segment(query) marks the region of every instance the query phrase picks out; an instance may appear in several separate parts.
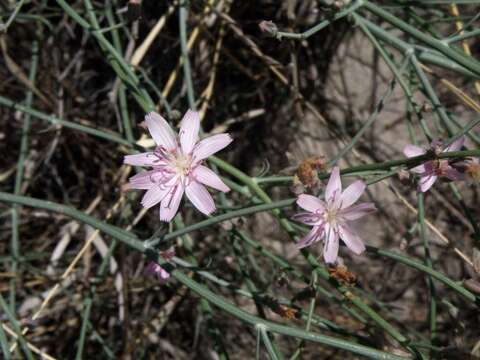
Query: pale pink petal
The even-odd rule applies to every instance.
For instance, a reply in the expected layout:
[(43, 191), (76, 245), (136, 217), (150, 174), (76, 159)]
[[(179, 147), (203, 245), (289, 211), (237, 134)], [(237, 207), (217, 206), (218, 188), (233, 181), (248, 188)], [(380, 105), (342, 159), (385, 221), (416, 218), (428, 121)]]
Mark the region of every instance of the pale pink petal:
[(447, 147), (445, 148), (444, 152), (448, 152), (459, 151), (463, 146), (465, 141), (465, 137), (463, 136), (462, 136), (456, 140), (451, 144)]
[(445, 176), (449, 179), (453, 181), (460, 180), (464, 179), (464, 175), (454, 168), (450, 166), (448, 166), (448, 167), (445, 171)]
[(420, 178), (419, 185), (418, 184), (419, 191), (424, 192), (428, 191), (433, 184), (434, 184), (437, 179), (437, 176), (432, 174)]
[(176, 143), (175, 134), (166, 120), (156, 112), (151, 112), (146, 115), (145, 120), (149, 131), (156, 144), (163, 147), (168, 150), (172, 150), (177, 147)]
[(225, 133), (223, 134), (219, 134), (211, 136), (200, 141), (194, 148), (193, 153), (193, 157), (196, 163), (221, 150), (231, 143), (233, 140), (229, 134)]
[(197, 181), (214, 189), (224, 192), (230, 191), (230, 188), (226, 185), (224, 183), (217, 174), (207, 167), (202, 165), (198, 165), (193, 172), (193, 176)]
[(365, 251), (365, 246), (359, 236), (346, 225), (345, 224), (340, 226), (339, 227), (339, 233), (340, 237), (351, 251), (358, 255)]
[(410, 169), (410, 171), (415, 173), (420, 174), (426, 173), (426, 168), (425, 164), (420, 164), (422, 165), (419, 165)]
[(321, 200), (315, 196), (310, 195), (306, 194), (302, 194), (298, 196), (297, 201), (296, 200), (297, 205), (306, 210), (312, 212), (323, 212), (325, 209), (325, 203)]
[(145, 171), (138, 174), (137, 174), (129, 179), (129, 183), (131, 188), (134, 189), (146, 189), (144, 190), (151, 188), (152, 186), (156, 186), (156, 182), (155, 181), (158, 177), (158, 173), (155, 169), (150, 171)]
[(307, 225), (313, 226), (322, 224), (324, 221), (321, 215), (309, 212), (301, 212), (303, 213), (299, 213), (292, 216), (292, 219), (295, 221), (301, 222)]
[(418, 156), (423, 155), (425, 154), (425, 150), (420, 147), (411, 144), (407, 144), (402, 152), (408, 157), (414, 157)]
[(149, 208), (159, 203), (165, 197), (169, 190), (168, 188), (164, 189), (163, 189), (158, 186), (154, 186), (150, 188), (149, 188), (144, 195), (141, 202), (142, 206), (146, 208)]
[(327, 224), (325, 227), (325, 233), (324, 254), (324, 258), (325, 262), (331, 264), (335, 263), (338, 255), (339, 245), (339, 236), (337, 230)]
[(160, 220), (168, 222), (171, 221), (176, 214), (178, 210), (180, 203), (182, 197), (184, 192), (184, 187), (181, 185), (176, 185), (171, 187), (166, 195), (161, 202), (160, 211)]
[(341, 218), (348, 221), (360, 219), (362, 217), (376, 211), (376, 208), (374, 204), (370, 202), (365, 202), (367, 203), (363, 203), (356, 205), (351, 206), (345, 209), (342, 209), (339, 215)]
[(179, 135), (181, 147), (184, 154), (189, 154), (193, 149), (195, 145), (198, 140), (198, 136), (200, 127), (200, 122), (199, 113), (191, 110), (188, 110), (185, 114), (182, 120)]
[(346, 188), (341, 195), (341, 208), (346, 208), (348, 207), (357, 201), (364, 191), (366, 187), (366, 185), (363, 181), (359, 180), (353, 183)]
[(124, 164), (126, 164), (134, 166), (154, 166), (157, 161), (158, 163), (158, 158), (151, 152), (147, 152), (145, 153), (136, 154), (132, 155), (128, 155), (124, 157)]
[(151, 261), (147, 266), (144, 271), (145, 275), (153, 276), (157, 278), (161, 283), (166, 283), (171, 275), (168, 272), (155, 262)]
[(297, 249), (301, 249), (311, 245), (316, 242), (317, 242), (322, 239), (323, 235), (324, 237), (323, 227), (314, 226), (308, 234), (299, 241), (296, 245)]
[(339, 167), (334, 167), (332, 171), (327, 185), (325, 191), (325, 199), (328, 203), (329, 202), (333, 201), (336, 197), (340, 199), (339, 195), (341, 194), (342, 188)]
[(215, 211), (215, 205), (212, 197), (209, 193), (205, 187), (198, 182), (192, 181), (186, 188), (185, 192), (188, 198), (197, 209), (204, 214), (208, 215)]

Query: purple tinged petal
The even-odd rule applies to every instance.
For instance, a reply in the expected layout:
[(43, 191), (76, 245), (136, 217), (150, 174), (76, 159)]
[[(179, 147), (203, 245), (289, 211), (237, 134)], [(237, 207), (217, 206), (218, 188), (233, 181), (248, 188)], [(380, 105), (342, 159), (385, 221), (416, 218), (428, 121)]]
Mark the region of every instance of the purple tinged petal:
[(188, 198), (197, 209), (201, 212), (206, 215), (210, 215), (211, 213), (215, 211), (215, 205), (212, 197), (204, 186), (199, 183), (200, 182), (193, 181), (186, 187), (185, 191)]
[(233, 140), (229, 134), (225, 133), (223, 134), (219, 134), (211, 136), (202, 140), (194, 147), (193, 154), (194, 161), (198, 163), (200, 161), (221, 150), (231, 143)]
[(411, 144), (407, 144), (402, 152), (408, 157), (414, 157), (422, 155), (424, 155), (426, 151), (420, 147)]
[(454, 168), (449, 165), (447, 169), (445, 171), (445, 176), (452, 181), (461, 180), (464, 178), (464, 175)]
[(419, 184), (418, 187), (419, 191), (424, 192), (428, 191), (433, 184), (434, 184), (437, 179), (437, 176), (432, 174), (420, 178)]
[(296, 245), (297, 249), (301, 249), (311, 245), (316, 242), (317, 242), (322, 239), (323, 235), (324, 237), (324, 232), (323, 227), (315, 226), (314, 226), (308, 234), (299, 241)]
[(366, 185), (363, 181), (359, 180), (353, 183), (347, 187), (341, 195), (341, 208), (347, 208), (358, 200), (364, 191), (366, 187)]
[(188, 110), (185, 114), (182, 120), (179, 135), (180, 142), (182, 150), (184, 154), (189, 154), (193, 149), (198, 139), (199, 130), (200, 126), (200, 120), (199, 113), (191, 110)]
[(151, 112), (146, 115), (145, 120), (149, 131), (156, 144), (163, 147), (168, 150), (172, 150), (177, 147), (175, 134), (170, 126), (166, 120), (156, 112)]
[(193, 172), (193, 177), (199, 182), (212, 188), (226, 193), (231, 189), (226, 185), (224, 183), (217, 174), (207, 167), (202, 165), (198, 165)]
[(449, 152), (458, 151), (463, 147), (465, 140), (465, 138), (466, 137), (462, 136), (461, 137), (454, 141), (453, 143), (446, 147), (444, 151), (442, 152)]
[(366, 250), (365, 246), (359, 236), (350, 228), (345, 224), (340, 226), (339, 227), (339, 233), (340, 237), (351, 251), (357, 255), (359, 255)]
[(376, 208), (374, 204), (370, 202), (365, 202), (367, 203), (363, 203), (356, 205), (354, 205), (344, 209), (342, 209), (339, 215), (343, 220), (350, 221), (359, 219), (363, 217), (364, 216), (376, 211)]
[(410, 171), (418, 174), (422, 174), (427, 172), (426, 165), (424, 164), (420, 164), (422, 165), (419, 165), (410, 169)]
[(306, 194), (303, 194), (299, 195), (296, 202), (298, 206), (310, 212), (323, 212), (325, 209), (325, 204), (323, 201), (316, 197), (311, 195)]
[(334, 167), (332, 171), (327, 185), (325, 191), (325, 199), (327, 202), (334, 201), (337, 199), (339, 200), (339, 196), (341, 193), (342, 189), (340, 173), (339, 167)]
[(145, 152), (147, 153), (143, 153), (131, 155), (126, 155), (124, 158), (124, 164), (126, 164), (134, 166), (154, 166), (156, 161), (158, 161), (158, 158), (151, 152)]
[(155, 262), (151, 261), (152, 262), (149, 262), (144, 271), (145, 275), (154, 276), (162, 283), (166, 283), (171, 275), (168, 272)]
[(304, 224), (312, 226), (317, 226), (323, 223), (324, 222), (323, 218), (319, 215), (309, 212), (301, 212), (303, 213), (299, 213), (292, 216), (292, 220), (304, 223)]
[(154, 186), (149, 189), (146, 192), (143, 197), (141, 202), (142, 206), (146, 208), (150, 208), (155, 205), (162, 201), (164, 197), (165, 197), (169, 190), (168, 188), (164, 189), (162, 189), (158, 186)]
[(327, 224), (325, 227), (325, 235), (324, 254), (324, 258), (325, 262), (331, 264), (335, 263), (338, 255), (339, 245), (339, 236), (337, 230)]
[(154, 170), (150, 170), (152, 171), (145, 171), (135, 175), (130, 178), (129, 181), (130, 187), (133, 189), (146, 190), (157, 184), (154, 182), (155, 174), (158, 173)]
[(182, 197), (184, 192), (184, 187), (181, 185), (176, 185), (171, 187), (166, 195), (161, 202), (160, 211), (160, 221), (170, 222), (176, 214), (178, 210), (180, 203)]

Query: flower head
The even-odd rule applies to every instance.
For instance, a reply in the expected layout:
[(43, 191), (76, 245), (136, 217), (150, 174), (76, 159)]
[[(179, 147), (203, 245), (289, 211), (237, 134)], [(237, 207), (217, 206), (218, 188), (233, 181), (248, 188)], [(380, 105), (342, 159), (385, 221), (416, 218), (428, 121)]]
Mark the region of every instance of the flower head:
[(150, 262), (149, 262), (144, 271), (145, 275), (156, 277), (159, 282), (163, 284), (167, 282), (170, 277), (170, 274), (158, 264), (152, 261)]
[(212, 197), (207, 190), (204, 185), (226, 193), (230, 190), (214, 172), (202, 164), (205, 159), (227, 146), (232, 140), (229, 134), (225, 133), (212, 136), (199, 141), (200, 118), (197, 112), (188, 110), (182, 119), (178, 137), (173, 131), (165, 119), (155, 112), (148, 113), (145, 118), (146, 125), (157, 146), (154, 151), (138, 154), (125, 156), (124, 163), (129, 165), (150, 167), (150, 170), (137, 174), (129, 179), (130, 188), (136, 189), (147, 190), (141, 202), (146, 209), (160, 203), (160, 220), (170, 222), (177, 212), (184, 193), (196, 208), (201, 212), (208, 215), (215, 211), (215, 205)]
[[(426, 192), (435, 182), (439, 177), (445, 177), (451, 180), (458, 180), (462, 178), (462, 174), (453, 167), (452, 167), (447, 159), (433, 159), (413, 168), (409, 170), (415, 173), (417, 173), (420, 177), (418, 188), (419, 191)], [(465, 138), (462, 136), (442, 150), (441, 142), (439, 140), (435, 140), (430, 144), (430, 148), (426, 150), (420, 147), (411, 144), (406, 145), (403, 152), (408, 157), (414, 157), (426, 154), (429, 151), (437, 155), (443, 152), (457, 151), (461, 149), (464, 143)]]
[[(161, 266), (154, 261), (150, 261), (145, 268), (144, 273), (146, 275), (156, 277), (159, 282), (163, 284), (167, 282), (170, 277), (170, 273)], [(167, 261), (170, 265), (174, 266), (175, 264), (170, 261), (175, 255), (175, 249), (171, 249), (160, 253), (160, 257)]]
[(366, 188), (366, 184), (362, 181), (356, 181), (350, 185), (342, 192), (342, 187), (339, 168), (335, 167), (332, 172), (325, 190), (325, 202), (312, 195), (303, 194), (298, 197), (297, 204), (308, 212), (295, 214), (294, 219), (312, 227), (311, 231), (297, 244), (297, 248), (303, 248), (324, 239), (324, 258), (326, 263), (335, 263), (338, 254), (339, 244), (340, 237), (350, 250), (356, 254), (360, 254), (365, 250), (365, 246), (360, 238), (348, 223), (358, 219), (376, 210), (374, 203), (362, 203), (353, 205), (359, 198)]

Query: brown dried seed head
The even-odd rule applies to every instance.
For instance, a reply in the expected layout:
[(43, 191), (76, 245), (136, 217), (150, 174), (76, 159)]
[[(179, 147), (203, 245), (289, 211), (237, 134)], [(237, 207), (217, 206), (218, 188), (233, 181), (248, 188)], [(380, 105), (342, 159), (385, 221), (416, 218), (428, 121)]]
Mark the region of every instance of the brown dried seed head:
[(348, 286), (352, 286), (356, 283), (357, 279), (355, 274), (349, 271), (346, 267), (342, 266), (337, 266), (335, 267), (329, 267), (328, 269), (330, 276), (337, 280), (339, 282), (343, 284)]
[(480, 182), (480, 163), (474, 162), (472, 162), (468, 164), (465, 171), (467, 175), (468, 176), (476, 182)]
[(318, 183), (318, 176), (317, 172), (325, 169), (326, 167), (325, 157), (320, 156), (318, 157), (314, 157), (308, 158), (301, 163), (298, 168), (296, 172), (296, 176), (297, 176), (301, 183), (308, 187), (312, 187)]
[(282, 316), (282, 317), (290, 320), (295, 318), (297, 313), (297, 310), (293, 308), (288, 307), (284, 305), (279, 305), (278, 310), (279, 315)]

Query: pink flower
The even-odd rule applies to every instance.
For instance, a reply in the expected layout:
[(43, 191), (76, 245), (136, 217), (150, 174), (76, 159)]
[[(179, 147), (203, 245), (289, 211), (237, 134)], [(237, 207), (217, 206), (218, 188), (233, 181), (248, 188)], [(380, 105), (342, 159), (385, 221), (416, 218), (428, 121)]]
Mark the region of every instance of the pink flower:
[(165, 284), (168, 280), (170, 278), (170, 274), (158, 264), (152, 261), (150, 262), (149, 262), (144, 271), (145, 275), (153, 276), (157, 278), (157, 279), (160, 283)]
[[(156, 277), (159, 282), (163, 284), (167, 282), (170, 277), (170, 274), (158, 264), (154, 261), (150, 261), (144, 270), (144, 274), (150, 276)], [(175, 249), (171, 249), (160, 253), (160, 257), (167, 261), (167, 262), (173, 266), (175, 266), (175, 264), (171, 262), (172, 259), (175, 255)]]
[[(445, 177), (451, 180), (458, 180), (462, 178), (462, 174), (450, 165), (447, 159), (434, 159), (424, 163), (409, 170), (420, 176), (418, 187), (419, 191), (424, 192), (428, 191), (438, 178), (439, 177)], [(451, 144), (442, 150), (441, 142), (439, 140), (435, 140), (430, 144), (430, 148), (426, 150), (420, 147), (410, 144), (406, 145), (403, 152), (408, 157), (414, 157), (426, 154), (429, 151), (438, 154), (444, 152), (458, 151), (462, 148), (465, 138), (462, 136)]]
[(129, 179), (130, 188), (136, 189), (147, 190), (141, 202), (146, 209), (160, 203), (160, 220), (170, 222), (177, 212), (184, 193), (196, 208), (201, 212), (208, 215), (215, 211), (215, 205), (212, 197), (207, 190), (204, 185), (226, 193), (230, 190), (214, 172), (202, 164), (205, 159), (227, 146), (232, 140), (229, 134), (225, 133), (212, 136), (199, 141), (200, 118), (197, 112), (188, 110), (182, 120), (178, 137), (173, 131), (165, 119), (153, 111), (145, 116), (145, 122), (148, 129), (157, 146), (154, 151), (138, 154), (125, 156), (124, 163), (129, 165), (150, 167), (153, 169), (137, 174)]
[(356, 181), (349, 186), (342, 193), (342, 188), (339, 168), (335, 167), (332, 172), (325, 190), (325, 202), (312, 195), (303, 194), (298, 197), (297, 204), (308, 211), (294, 215), (294, 219), (302, 222), (307, 225), (314, 226), (311, 230), (297, 245), (298, 248), (304, 248), (324, 238), (324, 258), (326, 263), (335, 263), (338, 254), (339, 244), (340, 237), (350, 250), (359, 256), (365, 249), (363, 242), (353, 229), (349, 226), (348, 222), (359, 219), (364, 216), (376, 210), (374, 203), (362, 203), (353, 205), (359, 198), (366, 188), (366, 184), (361, 180)]

